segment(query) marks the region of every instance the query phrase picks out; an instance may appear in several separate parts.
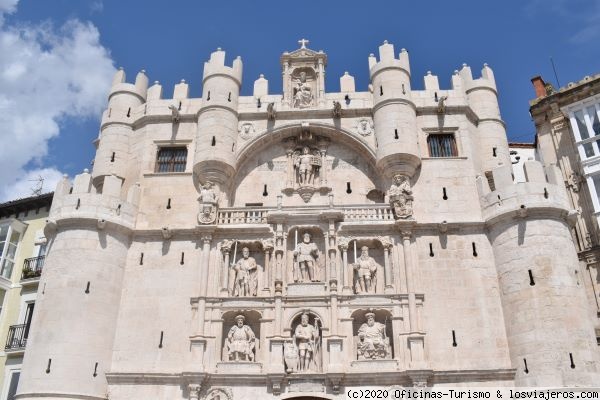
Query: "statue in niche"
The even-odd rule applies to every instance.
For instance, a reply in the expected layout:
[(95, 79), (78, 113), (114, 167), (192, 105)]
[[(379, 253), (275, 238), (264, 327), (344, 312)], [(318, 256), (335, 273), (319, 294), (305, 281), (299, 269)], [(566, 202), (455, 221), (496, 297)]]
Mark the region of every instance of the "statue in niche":
[(303, 313), (301, 317), (301, 322), (296, 326), (293, 337), (294, 344), (298, 350), (298, 372), (319, 372), (319, 368), (316, 360), (320, 357), (321, 346), (318, 323), (319, 319), (315, 318), (313, 326), (309, 324), (309, 313)]
[(369, 248), (366, 246), (361, 247), (361, 256), (356, 261), (353, 267), (354, 267), (356, 277), (355, 284), (355, 293), (376, 293), (377, 279), (377, 269), (378, 265), (373, 258), (369, 256), (368, 252)]
[(256, 336), (249, 326), (244, 324), (245, 318), (242, 314), (235, 317), (236, 324), (231, 327), (227, 336), (227, 342), (228, 361), (254, 361), (254, 352)]
[(321, 166), (321, 159), (316, 149), (311, 155), (311, 151), (308, 146), (304, 146), (301, 153), (298, 151), (294, 152), (294, 167), (297, 172), (298, 182), (300, 186), (306, 186), (313, 185), (318, 171)]
[(402, 174), (395, 174), (393, 178), (393, 182), (387, 193), (389, 201), (396, 219), (406, 219), (412, 217), (412, 206), (413, 200), (412, 191), (410, 184), (409, 177)]
[(375, 315), (372, 311), (365, 314), (367, 322), (362, 324), (358, 331), (357, 355), (359, 360), (379, 359), (383, 359), (387, 358), (391, 355), (389, 338), (387, 336), (386, 329), (386, 325), (375, 321)]
[(307, 76), (306, 72), (300, 72), (299, 76), (296, 82), (296, 86), (294, 89), (294, 107), (300, 108), (304, 108), (309, 107), (312, 105), (313, 96), (311, 87), (307, 81)]
[(242, 258), (237, 262), (233, 268), (235, 272), (235, 277), (233, 295), (238, 297), (255, 296), (257, 295), (258, 281), (257, 265), (255, 259), (249, 256), (251, 254), (247, 246), (242, 249)]
[(303, 234), (303, 240), (301, 243), (297, 243), (293, 254), (295, 258), (294, 265), (294, 282), (318, 282), (319, 280), (317, 276), (317, 260), (319, 256), (319, 251), (317, 245), (311, 241), (311, 236), (308, 232)]
[(204, 224), (210, 224), (215, 222), (217, 213), (217, 196), (213, 188), (213, 183), (207, 180), (204, 185), (201, 185), (201, 189), (200, 194), (198, 201), (200, 202), (201, 208), (200, 214), (198, 215), (198, 219), (199, 223)]

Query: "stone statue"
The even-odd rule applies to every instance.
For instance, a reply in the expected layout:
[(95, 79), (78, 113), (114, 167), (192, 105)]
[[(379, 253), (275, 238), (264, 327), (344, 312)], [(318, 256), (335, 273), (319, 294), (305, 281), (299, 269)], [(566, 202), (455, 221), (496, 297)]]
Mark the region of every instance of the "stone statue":
[(217, 196), (213, 188), (213, 183), (207, 180), (204, 185), (201, 186), (200, 195), (198, 201), (200, 202), (201, 208), (200, 214), (198, 215), (198, 219), (199, 223), (204, 224), (209, 224), (214, 223), (216, 219), (217, 209)]
[(249, 256), (250, 253), (248, 248), (244, 247), (242, 250), (242, 258), (234, 265), (235, 277), (233, 295), (238, 297), (253, 296), (257, 295), (258, 280), (257, 273), (257, 265), (255, 259)]
[(312, 90), (309, 84), (307, 83), (306, 78), (307, 77), (306, 72), (300, 72), (299, 77), (296, 83), (296, 88), (294, 88), (294, 107), (305, 108), (311, 106), (313, 98)]
[(318, 319), (315, 318), (314, 326), (309, 324), (309, 315), (305, 312), (301, 317), (301, 322), (296, 326), (293, 339), (298, 350), (299, 361), (298, 366), (299, 372), (319, 372), (316, 360), (320, 353), (320, 340), (318, 323)]
[(286, 341), (284, 344), (284, 359), (286, 367), (286, 372), (289, 373), (298, 372), (299, 360), (298, 349), (294, 341)]
[(437, 110), (438, 114), (444, 114), (446, 111), (446, 106), (445, 102), (448, 98), (448, 96), (441, 96), (438, 101), (438, 105)]
[(412, 217), (412, 206), (413, 200), (412, 191), (410, 184), (409, 177), (402, 174), (395, 174), (393, 178), (393, 182), (387, 193), (388, 198), (396, 219), (406, 219)]
[(355, 289), (356, 293), (376, 293), (377, 273), (377, 269), (378, 265), (373, 258), (369, 256), (368, 251), (370, 249), (366, 246), (361, 247), (361, 256), (356, 261), (353, 267), (356, 273)]
[(228, 361), (254, 361), (254, 352), (256, 336), (249, 326), (244, 324), (245, 318), (242, 314), (235, 317), (236, 324), (230, 328), (227, 337), (227, 343)]
[(337, 101), (334, 101), (333, 104), (333, 110), (332, 115), (333, 113), (333, 118), (341, 118), (342, 114), (342, 110), (341, 103)]
[(174, 105), (169, 105), (169, 107), (167, 107), (171, 110), (172, 116), (172, 122), (175, 123), (179, 123), (180, 119), (180, 115), (178, 107), (177, 107)]
[(317, 260), (319, 256), (319, 251), (317, 245), (311, 241), (311, 235), (308, 233), (304, 233), (303, 238), (303, 242), (297, 243), (294, 252), (295, 259), (294, 266), (294, 281), (297, 282), (318, 282), (319, 280), (317, 276)]
[(267, 109), (267, 116), (268, 120), (274, 121), (276, 118), (276, 113), (274, 105), (274, 103), (272, 102), (268, 104)]
[(309, 147), (306, 146), (302, 148), (302, 153), (296, 152), (294, 154), (294, 168), (297, 170), (298, 182), (301, 186), (312, 185), (316, 176), (317, 171), (321, 165), (321, 158), (317, 155), (311, 154)]
[(389, 338), (387, 337), (385, 324), (380, 323), (375, 321), (375, 313), (369, 312), (365, 314), (367, 322), (362, 324), (358, 331), (358, 335), (357, 352), (359, 360), (378, 359), (383, 359), (387, 358), (391, 355), (390, 348)]

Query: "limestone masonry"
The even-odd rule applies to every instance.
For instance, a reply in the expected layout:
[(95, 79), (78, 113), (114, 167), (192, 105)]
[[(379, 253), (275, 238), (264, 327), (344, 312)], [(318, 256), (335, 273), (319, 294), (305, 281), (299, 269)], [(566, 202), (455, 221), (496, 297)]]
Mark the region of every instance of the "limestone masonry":
[(301, 398), (342, 399), (346, 389), (367, 386), (593, 386), (600, 382), (600, 357), (585, 291), (576, 281), (578, 261), (569, 226), (575, 219), (557, 166), (525, 161), (526, 182), (514, 184), (504, 122), (500, 117), (494, 73), (485, 63), (477, 79), (466, 64), (451, 76), (452, 89), (440, 89), (437, 76), (427, 73), (423, 90), (412, 90), (408, 52), (386, 42), (367, 58), (371, 81), (367, 92), (356, 92), (353, 77), (346, 73), (340, 79), (340, 93), (325, 92), (326, 53), (310, 50), (302, 39), (298, 50), (281, 55), (283, 94), (269, 94), (268, 81), (261, 75), (254, 83), (253, 96), (240, 96), (243, 63), (239, 57), (227, 66), (224, 51), (217, 49), (204, 65), (202, 98), (189, 98), (185, 80), (175, 86), (172, 98), (164, 98), (160, 84), (150, 86), (143, 70), (128, 84), (123, 70), (117, 71), (102, 120), (93, 170), (58, 184), (45, 233), (49, 247), (17, 396), (21, 399), (226, 399)]

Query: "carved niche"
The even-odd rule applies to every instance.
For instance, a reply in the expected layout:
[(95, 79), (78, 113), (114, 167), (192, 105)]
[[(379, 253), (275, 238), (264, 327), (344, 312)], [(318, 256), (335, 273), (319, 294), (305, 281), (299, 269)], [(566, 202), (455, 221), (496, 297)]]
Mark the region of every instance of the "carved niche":
[(299, 41), (300, 48), (292, 52), (285, 52), (281, 57), (281, 63), (283, 71), (283, 89), (284, 93), (283, 104), (288, 107), (301, 109), (320, 106), (324, 106), (324, 72), (327, 61), (326, 55), (321, 51), (317, 52), (306, 47), (310, 41), (303, 39)]

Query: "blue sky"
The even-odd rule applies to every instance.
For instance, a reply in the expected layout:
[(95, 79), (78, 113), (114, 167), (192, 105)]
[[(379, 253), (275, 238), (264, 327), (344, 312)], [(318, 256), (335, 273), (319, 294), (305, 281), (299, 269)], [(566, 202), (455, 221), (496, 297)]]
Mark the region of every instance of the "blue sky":
[(339, 91), (339, 78), (346, 70), (356, 77), (357, 90), (365, 90), (368, 84), (367, 58), (385, 40), (410, 52), (413, 89), (423, 88), (422, 78), (428, 70), (439, 76), (441, 87), (448, 87), (452, 72), (466, 62), (477, 76), (484, 62), (493, 68), (499, 89), (501, 113), (512, 141), (532, 141), (534, 129), (528, 111), (528, 102), (533, 96), (530, 79), (537, 74), (556, 85), (549, 58), (553, 56), (561, 85), (600, 72), (600, 0), (507, 0), (500, 2), (474, 1), (324, 1), (320, 2), (244, 1), (201, 2), (197, 1), (99, 0), (0, 0), (0, 134), (5, 145), (0, 148), (0, 201), (28, 194), (38, 174), (46, 178), (45, 189), (51, 190), (63, 172), (71, 176), (88, 167), (94, 156), (93, 140), (98, 136), (98, 119), (106, 103), (106, 93), (114, 68), (123, 66), (130, 81), (140, 69), (146, 69), (151, 81), (161, 81), (165, 95), (172, 95), (172, 86), (182, 78), (191, 84), (191, 96), (201, 95), (202, 64), (217, 47), (226, 49), (228, 61), (240, 54), (244, 62), (243, 94), (251, 94), (254, 79), (262, 72), (269, 81), (271, 93), (281, 93), (280, 53), (298, 48), (297, 40), (304, 37), (311, 41), (308, 47), (328, 53), (326, 90)]

